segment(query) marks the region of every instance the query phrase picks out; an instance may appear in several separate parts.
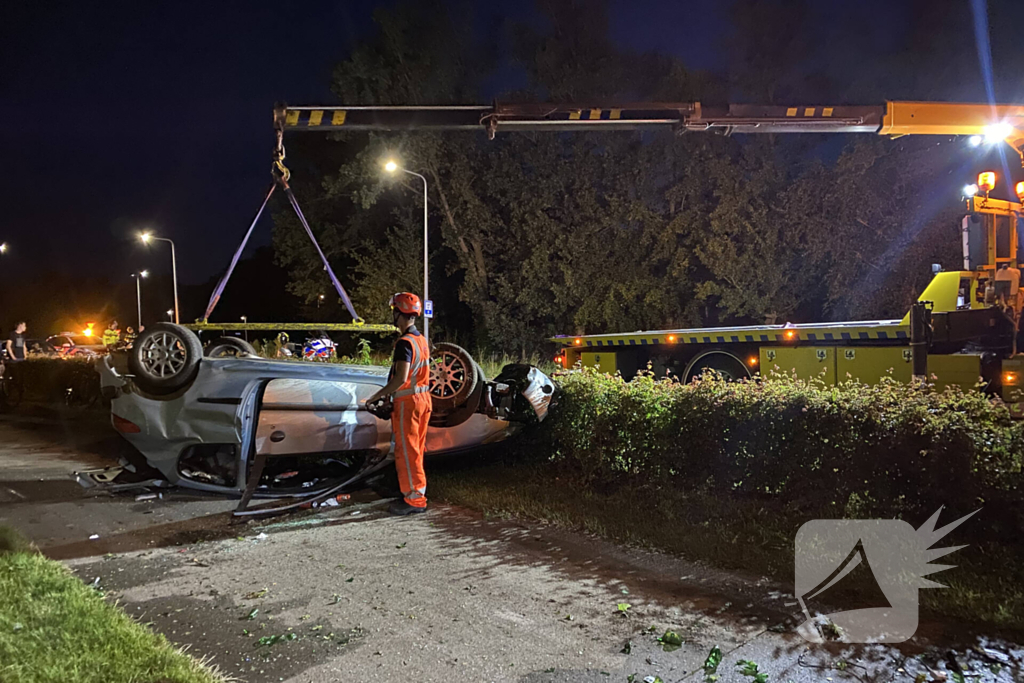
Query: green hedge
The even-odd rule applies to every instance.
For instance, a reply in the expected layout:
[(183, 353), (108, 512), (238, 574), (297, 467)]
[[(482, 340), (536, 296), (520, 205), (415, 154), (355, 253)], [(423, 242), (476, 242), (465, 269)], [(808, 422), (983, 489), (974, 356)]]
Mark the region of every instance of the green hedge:
[(93, 399), (98, 399), (100, 386), (99, 375), (95, 369), (95, 359), (30, 358), (26, 361), (8, 365), (9, 372), (21, 385), (24, 392), (22, 400), (39, 403), (65, 403), (67, 391), (70, 387), (80, 395), (86, 394)]
[(562, 375), (559, 405), (536, 442), (538, 449), (574, 475), (575, 484), (595, 486), (619, 483), (772, 497), (823, 505), (843, 505), (849, 513), (897, 514), (910, 510), (934, 510), (939, 504), (962, 510), (997, 500), (1017, 500), (1023, 479), (1024, 423), (1014, 422), (1003, 404), (978, 392), (953, 389), (937, 392), (927, 385), (912, 386), (887, 379), (875, 387), (851, 382), (834, 387), (784, 376), (729, 383), (710, 375), (688, 386), (643, 375), (630, 381), (585, 370)]

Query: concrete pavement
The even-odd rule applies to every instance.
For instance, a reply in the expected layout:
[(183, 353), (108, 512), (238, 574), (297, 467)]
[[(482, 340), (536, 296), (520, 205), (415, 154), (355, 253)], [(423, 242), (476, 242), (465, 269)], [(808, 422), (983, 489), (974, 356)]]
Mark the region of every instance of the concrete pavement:
[[(344, 507), (240, 524), (229, 518), (234, 501), (171, 490), (155, 501), (136, 501), (134, 494), (95, 495), (77, 488), (68, 478), (71, 470), (111, 463), (121, 446), (116, 435), (95, 418), (49, 425), (6, 418), (0, 421), (0, 520), (20, 528), (53, 557), (64, 559), (85, 582), (97, 582), (126, 611), (244, 681), (581, 681), (704, 680), (702, 664), (713, 646), (723, 651), (719, 682), (748, 681), (735, 664), (750, 659), (773, 681), (890, 681), (953, 680), (951, 660), (966, 669), (968, 681), (1020, 680), (1024, 653), (1010, 643), (982, 637), (951, 624), (927, 623), (914, 640), (899, 647), (808, 645), (792, 632), (798, 618), (789, 589), (756, 576), (719, 572), (673, 557), (619, 546), (547, 525), (484, 519), (474, 513), (437, 505), (427, 515), (396, 520), (383, 514), (386, 502), (365, 494)], [(666, 652), (656, 638), (668, 630), (677, 631), (684, 643)]]

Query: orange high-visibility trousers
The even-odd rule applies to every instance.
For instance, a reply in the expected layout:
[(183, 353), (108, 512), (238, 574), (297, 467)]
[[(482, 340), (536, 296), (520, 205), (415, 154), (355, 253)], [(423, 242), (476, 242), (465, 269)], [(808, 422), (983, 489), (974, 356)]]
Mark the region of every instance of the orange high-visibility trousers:
[(395, 440), (395, 460), (400, 488), (406, 503), (415, 507), (426, 507), (426, 478), (423, 463), (427, 430), (432, 405), (429, 392), (394, 399), (392, 418), (393, 436)]

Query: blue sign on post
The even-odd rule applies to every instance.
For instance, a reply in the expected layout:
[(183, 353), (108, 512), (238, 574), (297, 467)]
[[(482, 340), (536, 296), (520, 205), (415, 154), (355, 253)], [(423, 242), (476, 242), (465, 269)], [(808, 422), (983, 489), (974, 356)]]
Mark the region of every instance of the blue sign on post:
[(426, 300), (424, 303), (424, 317), (429, 318), (433, 318), (433, 304), (432, 300)]

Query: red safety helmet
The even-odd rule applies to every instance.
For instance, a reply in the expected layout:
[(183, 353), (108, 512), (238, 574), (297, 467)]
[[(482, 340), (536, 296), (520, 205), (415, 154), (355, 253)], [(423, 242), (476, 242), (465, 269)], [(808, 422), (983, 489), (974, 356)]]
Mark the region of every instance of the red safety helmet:
[(392, 309), (396, 309), (406, 315), (420, 315), (422, 312), (422, 306), (420, 298), (414, 294), (406, 292), (393, 294), (388, 304)]

